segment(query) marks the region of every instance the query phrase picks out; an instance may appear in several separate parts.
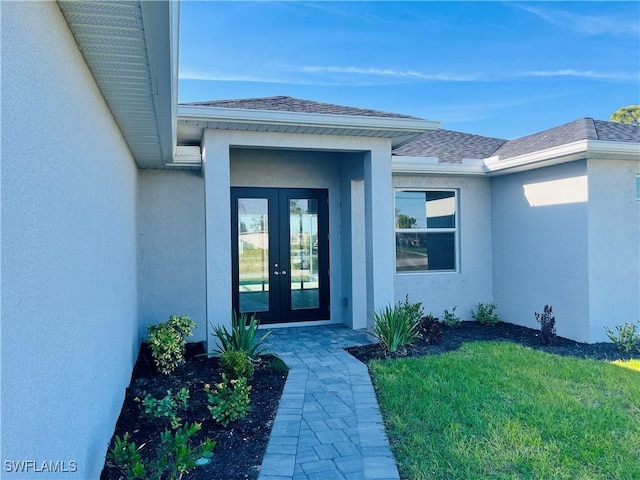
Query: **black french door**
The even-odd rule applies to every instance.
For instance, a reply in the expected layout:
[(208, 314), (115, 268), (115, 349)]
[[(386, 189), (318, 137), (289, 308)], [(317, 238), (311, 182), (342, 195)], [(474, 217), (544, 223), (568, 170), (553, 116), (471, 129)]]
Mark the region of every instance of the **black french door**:
[(329, 261), (327, 189), (289, 189), (236, 187), (231, 189), (232, 225), (232, 256), (233, 306), (236, 312), (256, 315), (263, 324), (329, 319)]

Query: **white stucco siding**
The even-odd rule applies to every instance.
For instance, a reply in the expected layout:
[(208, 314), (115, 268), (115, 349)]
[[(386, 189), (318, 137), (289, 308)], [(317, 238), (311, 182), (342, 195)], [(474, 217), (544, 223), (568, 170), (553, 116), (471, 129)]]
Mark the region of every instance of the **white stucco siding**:
[(459, 241), (458, 256), (459, 272), (399, 273), (395, 275), (395, 301), (403, 301), (408, 293), (411, 302), (422, 302), (425, 312), (441, 318), (445, 309), (450, 310), (457, 305), (456, 313), (464, 320), (471, 319), (469, 312), (479, 302), (490, 302), (493, 298), (492, 282), (491, 211), (491, 194), (489, 180), (485, 178), (445, 177), (394, 175), (393, 182), (395, 189), (455, 189), (458, 197), (458, 229)]
[(204, 204), (204, 179), (199, 171), (141, 170), (139, 176), (139, 287), (141, 334), (146, 339), (146, 326), (167, 320), (170, 315), (187, 315), (198, 323), (190, 342), (206, 340), (206, 294)]
[(588, 160), (589, 207), (588, 211), (589, 225), (588, 237), (589, 241), (589, 289), (590, 319), (589, 342), (609, 341), (604, 331), (605, 324), (615, 331), (614, 326), (640, 320), (640, 203), (636, 198), (636, 177), (640, 172), (640, 161)]
[[(136, 238), (137, 168), (55, 2), (2, 2), (2, 167), (1, 190), (2, 216), (1, 354), (2, 376), (2, 478), (98, 478), (138, 350)], [(5, 461), (45, 461), (76, 462), (76, 473), (7, 472)]]
[(569, 163), (526, 172), (496, 177), (491, 180), (492, 192), (492, 235), (494, 300), (498, 305), (498, 313), (504, 321), (539, 329), (533, 312), (541, 312), (546, 304), (553, 306), (558, 335), (581, 341), (589, 341), (588, 206), (587, 166), (584, 160)]

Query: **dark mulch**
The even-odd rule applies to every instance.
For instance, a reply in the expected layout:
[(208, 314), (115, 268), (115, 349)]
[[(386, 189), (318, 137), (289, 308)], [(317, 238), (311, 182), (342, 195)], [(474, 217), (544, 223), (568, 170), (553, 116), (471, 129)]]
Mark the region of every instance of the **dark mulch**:
[[(190, 397), (187, 410), (177, 413), (183, 423), (202, 422), (202, 429), (194, 440), (198, 443), (208, 437), (216, 441), (213, 462), (206, 466), (196, 468), (181, 478), (188, 480), (221, 480), (256, 479), (258, 474), (287, 375), (282, 363), (278, 358), (269, 356), (263, 357), (256, 367), (253, 379), (249, 383), (251, 387), (251, 409), (246, 418), (222, 427), (213, 421), (207, 407), (207, 398), (203, 388), (204, 383), (213, 384), (219, 382), (218, 359), (198, 355), (205, 351), (202, 343), (187, 345), (187, 362), (170, 375), (163, 375), (156, 372), (149, 349), (144, 343), (141, 348), (114, 435), (123, 436), (127, 431), (137, 446), (147, 443), (141, 452), (148, 452), (153, 449), (165, 425), (154, 424), (140, 416), (139, 404), (133, 400), (137, 397), (143, 398), (145, 394), (151, 394), (156, 398), (163, 397), (170, 388), (174, 394), (184, 386), (190, 389)], [(125, 478), (118, 469), (106, 464), (100, 480), (117, 480)]]
[(404, 352), (392, 354), (386, 354), (382, 347), (378, 344), (350, 348), (346, 349), (349, 353), (365, 363), (373, 359), (399, 358), (432, 355), (439, 354), (458, 349), (464, 342), (485, 341), (511, 341), (532, 348), (559, 355), (602, 360), (631, 359), (634, 355), (620, 352), (614, 343), (600, 343), (588, 344), (578, 342), (561, 337), (555, 337), (553, 345), (547, 346), (542, 344), (539, 330), (502, 322), (489, 326), (485, 326), (473, 321), (464, 321), (458, 328), (449, 328), (442, 325), (443, 334), (441, 338), (432, 344), (426, 342), (421, 338)]

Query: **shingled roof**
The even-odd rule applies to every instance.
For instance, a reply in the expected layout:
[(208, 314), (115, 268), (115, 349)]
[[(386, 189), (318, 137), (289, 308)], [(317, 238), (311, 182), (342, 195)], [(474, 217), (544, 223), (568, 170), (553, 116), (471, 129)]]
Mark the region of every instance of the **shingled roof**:
[(436, 157), (440, 163), (459, 163), (464, 159), (483, 159), (490, 156), (508, 140), (476, 135), (443, 129), (427, 131), (415, 139), (393, 150), (393, 155), (400, 156)]
[(185, 103), (181, 105), (184, 105), (259, 110), (281, 111), (301, 113), (325, 114), (334, 115), (349, 115), (375, 117), (400, 118), (422, 120), (416, 117), (370, 109), (365, 109), (301, 99), (285, 96), (269, 97), (252, 98), (229, 100), (218, 100), (201, 102)]
[(492, 154), (498, 156), (500, 160), (514, 157), (583, 140), (593, 140), (640, 143), (640, 126), (592, 119), (593, 118), (582, 118), (572, 122), (537, 133), (508, 141)]

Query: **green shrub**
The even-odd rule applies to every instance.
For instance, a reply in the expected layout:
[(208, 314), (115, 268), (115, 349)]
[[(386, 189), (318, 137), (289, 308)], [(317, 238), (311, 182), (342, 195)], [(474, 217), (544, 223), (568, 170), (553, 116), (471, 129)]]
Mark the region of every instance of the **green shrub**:
[(483, 325), (492, 325), (496, 324), (499, 320), (499, 316), (493, 312), (497, 309), (497, 305), (494, 303), (479, 303), (477, 306), (477, 311), (471, 310), (471, 314), (472, 318), (477, 321)]
[(535, 312), (535, 317), (537, 322), (540, 323), (540, 336), (541, 340), (544, 345), (551, 345), (556, 337), (555, 316), (552, 315), (552, 307), (546, 304), (542, 314)]
[(258, 340), (256, 340), (256, 334), (258, 329), (259, 323), (255, 316), (248, 317), (244, 312), (237, 316), (235, 310), (232, 314), (232, 321), (231, 332), (224, 326), (212, 326), (213, 334), (217, 339), (218, 346), (213, 350), (221, 354), (227, 350), (243, 350), (251, 360), (267, 351), (266, 347), (261, 347), (264, 341), (272, 332), (268, 332)]
[(225, 427), (231, 422), (245, 417), (250, 408), (250, 401), (249, 394), (252, 387), (247, 385), (247, 378), (243, 377), (236, 379), (228, 379), (225, 373), (223, 373), (221, 382), (212, 387), (208, 384), (205, 384), (205, 391), (207, 395), (209, 404), (208, 408), (214, 420), (218, 423)]
[(447, 327), (452, 328), (456, 328), (460, 326), (461, 320), (459, 316), (455, 314), (457, 306), (454, 306), (450, 312), (446, 308), (444, 311), (443, 318), (443, 322)]
[(174, 371), (179, 365), (184, 363), (185, 359), (185, 355), (186, 339), (192, 335), (192, 329), (196, 326), (196, 322), (191, 320), (188, 316), (171, 316), (168, 321), (155, 325), (148, 326), (149, 344), (154, 362), (159, 372), (164, 374), (168, 374)]
[(246, 352), (243, 350), (225, 350), (220, 356), (220, 369), (231, 379), (237, 379), (241, 377), (252, 378), (254, 371), (254, 365), (248, 357)]
[(409, 320), (406, 315), (403, 308), (386, 306), (380, 313), (374, 312), (373, 315), (374, 322), (373, 329), (373, 334), (380, 342), (387, 352), (395, 352), (404, 348), (412, 343), (419, 335), (418, 331), (420, 320)]
[(183, 474), (195, 467), (197, 458), (211, 458), (215, 442), (208, 438), (196, 447), (191, 446), (191, 438), (201, 430), (201, 423), (192, 423), (174, 431), (166, 430), (160, 435), (160, 444), (156, 452), (155, 458), (143, 458), (141, 452), (142, 446), (137, 448), (135, 443), (129, 440), (130, 436), (128, 432), (124, 434), (123, 438), (116, 436), (114, 446), (110, 448), (106, 458), (126, 475), (127, 480), (140, 479), (160, 480), (165, 479), (176, 480), (182, 478)]
[(415, 303), (409, 302), (409, 298), (406, 294), (404, 302), (398, 302), (397, 306), (403, 313), (407, 319), (410, 323), (419, 322), (423, 319), (424, 315), (424, 310), (420, 301)]
[(615, 328), (617, 333), (613, 332), (609, 327), (605, 326), (604, 328), (605, 332), (611, 341), (623, 352), (628, 353), (638, 348), (640, 351), (640, 334), (639, 330), (640, 322), (633, 323), (625, 322), (624, 325), (617, 325)]
[(177, 416), (178, 410), (187, 410), (189, 395), (189, 390), (183, 387), (179, 392), (174, 395), (171, 390), (167, 390), (167, 395), (159, 399), (157, 399), (150, 394), (145, 396), (143, 400), (136, 398), (135, 400), (140, 403), (142, 415), (148, 418), (163, 420), (168, 420), (172, 428), (177, 429), (181, 423), (181, 419)]

